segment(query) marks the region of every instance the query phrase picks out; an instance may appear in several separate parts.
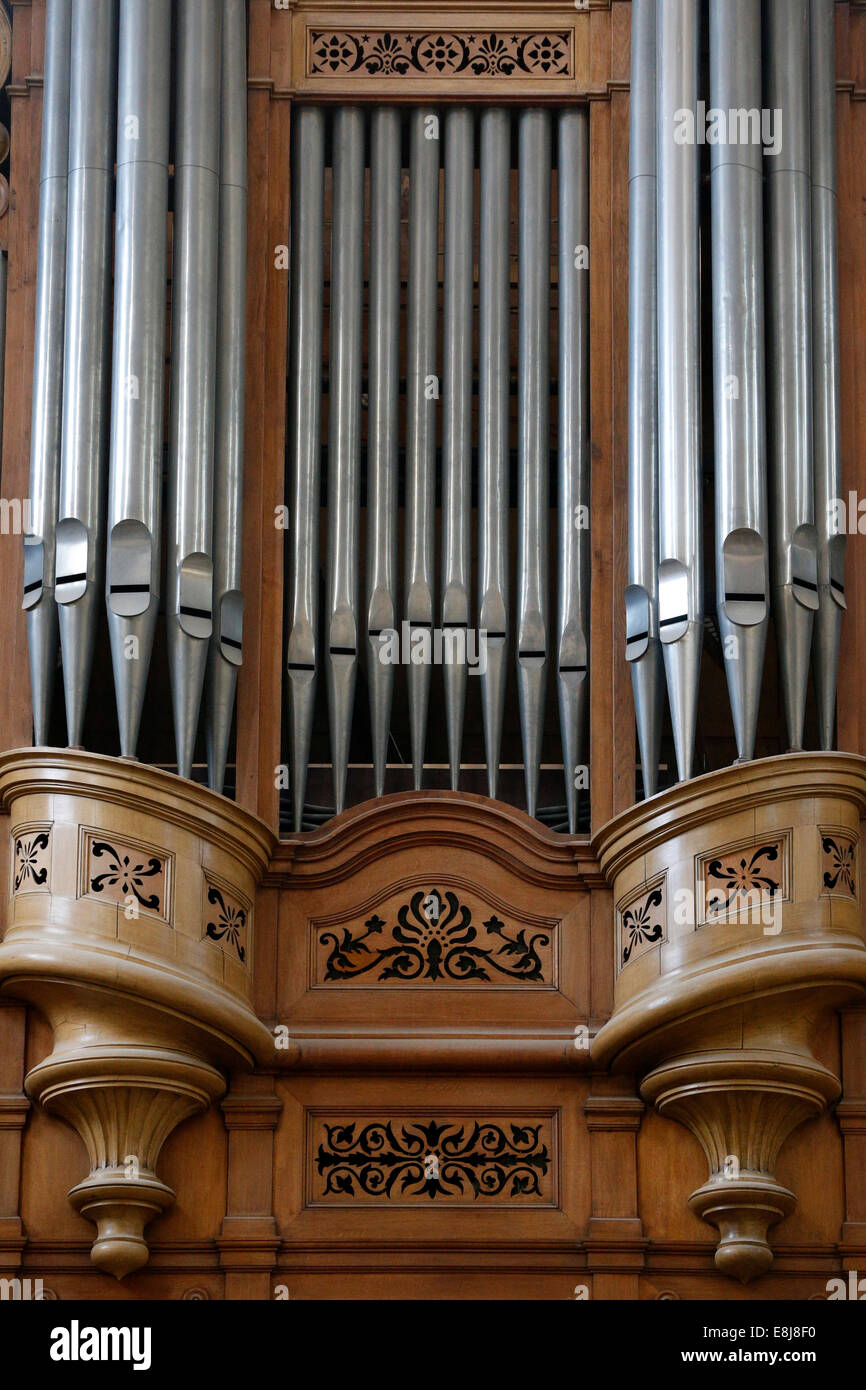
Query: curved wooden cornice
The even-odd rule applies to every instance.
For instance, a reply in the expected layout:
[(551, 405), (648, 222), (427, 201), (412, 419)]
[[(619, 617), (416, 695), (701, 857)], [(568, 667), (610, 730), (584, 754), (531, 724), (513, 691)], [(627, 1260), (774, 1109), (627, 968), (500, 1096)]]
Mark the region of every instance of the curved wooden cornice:
[(833, 787), (833, 795), (845, 796), (858, 806), (861, 817), (866, 816), (866, 758), (854, 754), (801, 752), (732, 766), (677, 785), (631, 808), (602, 826), (591, 842), (606, 879), (611, 882), (636, 853), (644, 853), (668, 841), (674, 828), (687, 824), (693, 829), (730, 815), (787, 800), (813, 797), (819, 789)]
[(273, 856), (266, 885), (313, 887), (345, 880), (370, 863), (398, 850), (457, 846), (475, 851), (530, 882), (545, 886), (600, 887), (606, 886), (589, 841), (555, 834), (523, 812), (477, 794), (427, 791), (398, 793), (354, 807), (319, 830), (280, 843)]
[(269, 862), (276, 840), (267, 825), (231, 801), (201, 785), (137, 761), (67, 749), (25, 748), (0, 753), (0, 809), (7, 810), (15, 798), (31, 794), (60, 793), (121, 805), (134, 817), (136, 813), (156, 815), (160, 820), (182, 828), (241, 858), (252, 873), (259, 877)]

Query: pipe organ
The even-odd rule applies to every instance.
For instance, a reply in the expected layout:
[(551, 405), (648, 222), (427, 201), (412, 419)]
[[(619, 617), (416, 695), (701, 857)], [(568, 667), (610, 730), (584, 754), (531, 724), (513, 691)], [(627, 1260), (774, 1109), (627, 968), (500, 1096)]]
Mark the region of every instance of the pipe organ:
[(866, 1262), (866, 951), (862, 880), (866, 784), (866, 548), (866, 338), (866, 8), (846, 0), (405, 0), (0, 0), (0, 561), (0, 1237), (3, 1276), (42, 1279), (57, 1298), (142, 1299), (818, 1300)]
[[(121, 755), (136, 757), (161, 596), (170, 671), (177, 769), (190, 776), (205, 687), (205, 724), (210, 784), (222, 791), (242, 646), (241, 537), (245, 310), (246, 134), (246, 12), (243, 0), (155, 0), (48, 0), (30, 485), (32, 526), (25, 538), (24, 606), (27, 611), (34, 731), (37, 745), (47, 742), (59, 629), (68, 745), (82, 746), (104, 587)], [(170, 392), (166, 392), (167, 249), (171, 243)], [(177, 55), (174, 91), (171, 87), (173, 41)]]
[[(299, 108), (294, 123), (289, 495), (294, 499), (289, 554), (288, 706), (294, 829), (302, 829), (320, 666), (325, 665), (334, 808), (344, 810), (359, 669), (365, 674), (375, 792), (387, 791), (388, 746), (395, 687), (393, 651), (409, 650), (403, 674), (408, 714), (406, 750), (415, 791), (425, 786), (425, 759), (437, 713), (444, 713), (444, 748), (451, 789), (459, 789), (470, 669), (480, 675), (486, 789), (497, 794), (507, 703), (519, 723), (525, 804), (536, 815), (545, 735), (558, 696), (562, 810), (550, 812), (575, 832), (586, 741), (589, 633), (589, 236), (587, 112), (455, 107)], [(326, 535), (326, 606), (319, 633), (319, 534)], [(323, 264), (323, 242), (326, 217), (331, 224), (329, 265)], [(441, 673), (434, 668), (435, 637), (444, 654)]]
[[(781, 699), (790, 749), (803, 748), (810, 659), (814, 665), (820, 747), (833, 748), (844, 582), (845, 539), (840, 527), (839, 348), (835, 173), (834, 4), (828, 0), (717, 3), (709, 4), (709, 66), (701, 82), (700, 29), (703, 11), (697, 0), (634, 0), (632, 57), (630, 398), (629, 445), (630, 511), (629, 585), (626, 591), (627, 658), (631, 663), (645, 792), (656, 790), (661, 720), (656, 640), (662, 644), (678, 775), (683, 780), (693, 775), (703, 639), (701, 376), (701, 235), (710, 242), (711, 307), (702, 349), (712, 365), (716, 611), (739, 762), (754, 758), (770, 612), (775, 622)], [(701, 220), (699, 182), (701, 146), (709, 146), (710, 208)]]

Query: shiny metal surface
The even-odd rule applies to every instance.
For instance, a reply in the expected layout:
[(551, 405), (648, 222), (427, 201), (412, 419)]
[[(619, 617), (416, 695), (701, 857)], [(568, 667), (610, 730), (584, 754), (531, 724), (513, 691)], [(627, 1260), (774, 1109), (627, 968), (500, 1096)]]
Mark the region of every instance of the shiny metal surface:
[(70, 37), (73, 0), (47, 0), (45, 15), (45, 43), (32, 409), (30, 469), (31, 533), (25, 537), (25, 585), (23, 605), (27, 612), (27, 623), (34, 740), (37, 745), (47, 744), (58, 643), (58, 620), (54, 594), (56, 529), (61, 455), (69, 141)]
[(167, 532), (166, 618), (178, 769), (180, 776), (190, 776), (213, 621), (213, 493), (220, 172), (221, 0), (179, 0), (177, 30), (177, 78), (172, 316), (171, 419)]
[(472, 415), (474, 167), (474, 115), (468, 108), (452, 108), (447, 112), (445, 128), (445, 217), (442, 528), (442, 590), (441, 623), (443, 633), (451, 637), (443, 670), (451, 788), (458, 790), (468, 670), (465, 657), (470, 615), (471, 555), (470, 551), (472, 440)]
[[(765, 387), (763, 239), (763, 153), (760, 144), (712, 145), (713, 355), (715, 414), (715, 505), (717, 598), (719, 624), (739, 759), (752, 759), (754, 753), (769, 614), (768, 534)], [(711, 107), (724, 110), (761, 110), (761, 0), (710, 0)]]
[(242, 561), (246, 299), (247, 133), (246, 5), (243, 0), (222, 0), (220, 133), (219, 250), (217, 317), (217, 363), (215, 420), (213, 556), (214, 625), (208, 662), (205, 727), (210, 788), (222, 792), (235, 702), (238, 668), (242, 663), (243, 606)]
[(577, 786), (579, 769), (586, 763), (586, 726), (589, 680), (590, 575), (589, 292), (589, 266), (583, 251), (589, 247), (589, 166), (588, 115), (586, 109), (576, 108), (558, 115), (559, 258), (559, 420), (558, 443), (559, 492), (558, 505), (558, 691), (569, 827), (572, 834), (577, 830)]
[(628, 584), (626, 595), (626, 658), (630, 662), (644, 794), (652, 796), (657, 788), (664, 701), (664, 669), (658, 630), (658, 430), (657, 267), (656, 211), (657, 189), (656, 0), (632, 0), (629, 222), (629, 481)]
[(479, 275), (479, 464), (478, 610), (480, 631), (486, 635), (487, 670), (480, 676), (489, 797), (496, 798), (506, 689), (509, 624), (509, 400), (510, 277), (509, 250), (510, 221), (510, 115), (506, 109), (488, 109), (481, 115)]
[(119, 50), (113, 348), (107, 538), (106, 599), (122, 756), (135, 756), (159, 603), (164, 398), (171, 29), (171, 0), (121, 0)]
[(329, 720), (336, 814), (340, 814), (344, 808), (358, 658), (359, 626), (359, 565), (364, 180), (364, 111), (357, 107), (339, 107), (335, 113), (333, 131), (333, 196), (331, 261), (330, 378), (328, 462), (327, 655)]
[(290, 519), (288, 577), (288, 637), (287, 658), (290, 767), (295, 831), (301, 830), (314, 710), (318, 657), (318, 605), (321, 472), (321, 399), (322, 385), (325, 114), (321, 108), (301, 107), (293, 120), (292, 260), (290, 306), (289, 446)]
[(371, 118), (370, 292), (367, 538), (366, 586), (369, 681), (374, 769), (376, 796), (384, 795), (394, 676), (393, 664), (379, 660), (383, 636), (397, 627), (397, 538), (399, 403), (401, 130), (401, 119), (398, 109), (378, 107)]
[[(406, 523), (404, 570), (404, 602), (412, 646), (423, 655), (423, 642), (431, 636), (434, 621), (436, 414), (441, 382), (437, 357), (438, 235), (440, 147), (440, 116), (427, 108), (413, 109), (410, 116), (410, 146), (409, 277), (407, 331), (407, 412)], [(431, 677), (430, 661), (416, 661), (407, 669), (414, 788), (419, 791), (422, 785)]]
[(697, 110), (700, 40), (700, 6), (697, 0), (657, 0), (657, 180), (659, 448), (659, 621), (679, 778), (684, 781), (692, 776), (703, 631), (701, 512), (700, 393), (699, 166), (697, 144), (677, 141), (677, 112)]
[(841, 463), (838, 256), (836, 173), (836, 131), (835, 6), (832, 0), (810, 0), (811, 73), (813, 410), (815, 517), (817, 533), (817, 572), (819, 607), (814, 621), (813, 664), (821, 745), (826, 751), (834, 747), (837, 678), (845, 597), (845, 540), (835, 502), (843, 496)]
[(73, 0), (71, 35), (67, 240), (61, 467), (56, 548), (55, 595), (58, 607), (69, 746), (81, 746), (96, 632), (105, 531), (105, 497), (109, 404), (110, 235), (115, 157), (117, 12), (116, 0)]
[(543, 734), (549, 635), (548, 592), (550, 523), (549, 512), (550, 335), (551, 117), (547, 109), (527, 109), (519, 115), (519, 175), (520, 179), (519, 258), (518, 436), (518, 600), (517, 673), (528, 814), (536, 815)]
[(810, 0), (767, 0), (765, 7), (766, 74), (765, 105), (783, 113), (783, 154), (776, 160), (766, 159), (768, 317), (767, 322), (768, 414), (773, 542), (771, 561), (781, 687), (791, 749), (802, 748), (812, 631), (818, 604), (814, 491), (812, 391), (812, 258), (811, 239)]

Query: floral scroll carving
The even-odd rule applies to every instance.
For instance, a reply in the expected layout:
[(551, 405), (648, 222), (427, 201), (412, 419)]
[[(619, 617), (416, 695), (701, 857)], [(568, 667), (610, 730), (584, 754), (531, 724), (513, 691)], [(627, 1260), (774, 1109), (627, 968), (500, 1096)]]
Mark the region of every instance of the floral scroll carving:
[(219, 946), (226, 953), (237, 958), (241, 964), (247, 964), (247, 934), (249, 922), (249, 909), (247, 904), (224, 885), (206, 879), (206, 902), (210, 910), (206, 914), (204, 935)]
[(788, 836), (761, 843), (737, 846), (723, 852), (705, 856), (700, 862), (699, 881), (703, 886), (703, 901), (702, 922), (710, 923), (732, 914), (787, 897), (787, 862)]
[(370, 1199), (381, 1202), (421, 1200), (457, 1203), (490, 1199), (550, 1202), (551, 1139), (550, 1124), (466, 1120), (456, 1117), (443, 1120), (378, 1120), (363, 1124), (355, 1120), (323, 1125), (324, 1134), (316, 1152), (315, 1167), (322, 1184), (318, 1200)]
[(312, 77), (349, 76), (369, 77), (390, 76), (457, 77), (501, 77), (568, 78), (573, 77), (572, 31), (524, 31), (346, 30), (308, 30), (308, 35), (308, 75)]

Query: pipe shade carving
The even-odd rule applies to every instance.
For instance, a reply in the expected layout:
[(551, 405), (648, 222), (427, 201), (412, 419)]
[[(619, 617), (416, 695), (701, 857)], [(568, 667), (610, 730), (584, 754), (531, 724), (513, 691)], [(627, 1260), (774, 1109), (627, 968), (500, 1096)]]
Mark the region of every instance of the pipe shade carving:
[(250, 905), (274, 846), (266, 827), (209, 791), (187, 786), (168, 774), (110, 758), (46, 750), (5, 754), (0, 760), (0, 793), (16, 849), (8, 929), (0, 949), (0, 989), (38, 1007), (53, 1028), (53, 1050), (27, 1074), (26, 1091), (49, 1113), (61, 1117), (80, 1133), (92, 1171), (68, 1196), (74, 1208), (98, 1225), (92, 1260), (119, 1278), (146, 1263), (145, 1225), (172, 1204), (175, 1195), (156, 1173), (160, 1149), (176, 1126), (223, 1094), (226, 1072), (273, 1060), (273, 1039), (252, 1010), (250, 965), (255, 927)]
[(716, 1267), (747, 1282), (773, 1263), (767, 1231), (792, 1211), (796, 1200), (774, 1177), (777, 1156), (793, 1129), (821, 1113), (840, 1096), (840, 1081), (813, 1049), (820, 1025), (840, 1006), (862, 999), (866, 985), (866, 954), (855, 893), (830, 896), (825, 883), (828, 861), (826, 820), (834, 815), (838, 842), (855, 846), (866, 805), (866, 761), (849, 754), (801, 754), (756, 762), (703, 777), (664, 793), (610, 822), (593, 841), (618, 905), (619, 963), (613, 1015), (593, 1040), (593, 1063), (638, 1076), (642, 1097), (692, 1130), (704, 1149), (710, 1172), (708, 1181), (689, 1198), (693, 1211), (720, 1230)]

